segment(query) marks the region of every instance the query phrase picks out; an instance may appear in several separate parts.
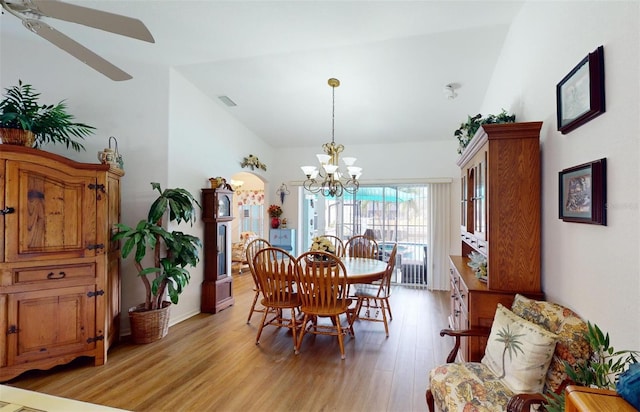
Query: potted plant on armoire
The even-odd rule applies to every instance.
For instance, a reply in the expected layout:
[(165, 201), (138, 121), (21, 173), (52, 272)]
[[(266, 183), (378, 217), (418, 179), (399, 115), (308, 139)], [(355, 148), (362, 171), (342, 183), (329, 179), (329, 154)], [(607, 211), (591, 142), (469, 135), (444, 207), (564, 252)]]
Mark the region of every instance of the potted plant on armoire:
[(68, 113), (65, 101), (61, 101), (54, 105), (43, 104), (39, 102), (40, 94), (35, 91), (31, 85), (19, 81), (18, 85), (5, 89), (5, 93), (0, 101), (0, 140), (4, 144), (11, 144), (37, 148), (44, 144), (49, 143), (53, 144), (57, 143), (64, 144), (76, 151), (84, 150), (84, 146), (74, 139), (78, 138), (83, 139), (94, 132), (95, 128), (86, 124), (73, 121), (74, 117)]
[[(160, 339), (168, 333), (169, 310), (171, 303), (176, 304), (183, 289), (188, 285), (190, 278), (187, 266), (195, 267), (199, 260), (199, 249), (203, 248), (199, 238), (179, 231), (168, 232), (163, 226), (165, 214), (170, 222), (186, 222), (192, 225), (195, 220), (196, 207), (201, 208), (199, 204), (187, 190), (179, 188), (162, 190), (159, 183), (151, 183), (153, 189), (158, 191), (160, 195), (151, 205), (146, 219), (142, 219), (134, 228), (123, 224), (117, 225), (119, 231), (112, 237), (114, 241), (124, 240), (121, 250), (122, 257), (127, 258), (134, 249), (134, 264), (137, 271), (135, 275), (140, 278), (145, 288), (145, 301), (134, 308), (129, 309), (132, 341), (136, 343), (149, 343)], [(149, 251), (154, 253), (146, 268), (144, 259)], [(166, 301), (167, 294), (170, 301)]]

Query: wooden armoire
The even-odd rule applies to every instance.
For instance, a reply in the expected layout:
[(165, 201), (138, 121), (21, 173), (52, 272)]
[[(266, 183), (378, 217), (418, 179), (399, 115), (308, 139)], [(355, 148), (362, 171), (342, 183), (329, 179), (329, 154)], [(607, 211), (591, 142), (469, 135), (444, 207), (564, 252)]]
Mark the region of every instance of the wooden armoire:
[[(461, 194), (460, 199), (462, 256), (450, 256), (451, 310), (449, 318), (450, 327), (456, 330), (491, 326), (498, 302), (509, 308), (517, 292), (532, 298), (542, 298), (541, 285), (541, 177), (539, 135), (542, 122), (522, 123), (492, 124), (482, 126), (463, 153), (458, 162), (461, 172)], [(478, 361), (482, 358), (486, 344), (486, 338), (462, 338), (460, 354), (464, 361)], [(468, 264), (470, 252), (480, 253), (487, 258), (488, 279), (486, 283), (478, 279)]]
[(105, 364), (108, 348), (118, 339), (120, 310), (120, 254), (118, 242), (109, 241), (120, 216), (120, 178), (124, 175), (123, 171), (107, 164), (80, 163), (42, 150), (10, 145), (0, 145), (0, 283), (0, 381), (6, 381), (30, 369), (47, 369), (82, 356), (94, 357), (96, 366)]

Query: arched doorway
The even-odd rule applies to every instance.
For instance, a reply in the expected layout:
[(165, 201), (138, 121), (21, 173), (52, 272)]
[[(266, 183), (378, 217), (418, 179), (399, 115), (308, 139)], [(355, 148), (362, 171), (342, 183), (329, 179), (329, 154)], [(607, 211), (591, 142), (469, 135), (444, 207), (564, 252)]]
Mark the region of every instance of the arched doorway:
[(234, 188), (234, 207), (233, 214), (235, 218), (232, 227), (232, 241), (240, 241), (240, 235), (244, 232), (252, 232), (261, 237), (265, 236), (266, 215), (265, 208), (265, 182), (258, 176), (248, 172), (239, 172), (231, 176), (231, 183)]

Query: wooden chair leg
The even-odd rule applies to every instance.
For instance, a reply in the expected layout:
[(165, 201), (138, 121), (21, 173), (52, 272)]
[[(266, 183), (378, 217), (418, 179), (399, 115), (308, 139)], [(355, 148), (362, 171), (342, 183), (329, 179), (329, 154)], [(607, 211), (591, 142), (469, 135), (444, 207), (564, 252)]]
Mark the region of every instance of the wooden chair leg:
[(306, 332), (306, 325), (309, 319), (309, 315), (305, 314), (303, 319), (302, 326), (300, 333), (298, 337), (297, 342), (295, 348), (295, 354), (299, 354), (300, 349), (303, 338)]
[(362, 309), (363, 297), (358, 297), (358, 299), (356, 303), (356, 306), (354, 310), (354, 321), (358, 318), (361, 310)]
[[(354, 318), (352, 314), (351, 315), (349, 311), (345, 312), (345, 313), (347, 320), (347, 325), (348, 331), (352, 338), (355, 338), (355, 333), (353, 327)], [(339, 319), (339, 314), (338, 317)]]
[(247, 320), (247, 324), (249, 324), (252, 316), (255, 310), (255, 307), (257, 303), (259, 296), (259, 292), (257, 289), (254, 296), (253, 302), (250, 308), (249, 314)]
[(430, 412), (435, 412), (434, 399), (431, 391), (429, 387), (426, 392), (426, 401), (428, 408)]
[(384, 325), (387, 339), (389, 336), (389, 331), (387, 318), (385, 300), (383, 299), (379, 299), (380, 308), (382, 312), (383, 320)]
[(290, 323), (293, 337), (293, 347), (295, 353), (297, 346), (297, 331), (298, 325), (297, 327), (296, 312), (296, 308), (291, 308), (291, 319)]
[(389, 298), (387, 297), (385, 298), (384, 298), (389, 315), (389, 319), (392, 320), (393, 320), (393, 318), (390, 305), (389, 302)]
[(339, 315), (335, 315), (334, 318), (335, 323), (338, 334), (338, 338), (341, 355), (341, 359), (345, 359), (344, 341), (343, 338), (342, 329), (340, 324)]
[(256, 345), (258, 345), (260, 342), (260, 337), (263, 329), (266, 323), (266, 319), (268, 314), (268, 309), (267, 311), (265, 307), (259, 329), (257, 333), (256, 341)]

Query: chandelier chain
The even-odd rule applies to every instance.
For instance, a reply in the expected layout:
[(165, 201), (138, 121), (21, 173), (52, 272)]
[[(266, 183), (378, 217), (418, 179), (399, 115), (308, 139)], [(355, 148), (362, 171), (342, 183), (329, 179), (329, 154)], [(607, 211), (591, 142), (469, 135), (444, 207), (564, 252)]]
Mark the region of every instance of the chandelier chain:
[(358, 179), (362, 169), (353, 165), (356, 159), (351, 157), (342, 159), (347, 167), (347, 173), (339, 171), (339, 164), (340, 154), (344, 149), (344, 145), (335, 145), (335, 88), (340, 85), (340, 80), (333, 78), (329, 78), (328, 83), (332, 88), (332, 111), (331, 142), (322, 145), (325, 154), (318, 154), (317, 156), (320, 161), (320, 168), (309, 166), (303, 166), (302, 169), (307, 178), (304, 182), (303, 185), (306, 190), (313, 193), (320, 193), (324, 196), (337, 197), (341, 197), (344, 192), (352, 194), (356, 193), (359, 187)]
[(332, 139), (332, 143), (335, 143), (335, 90), (336, 86), (332, 86), (332, 128), (331, 133)]

